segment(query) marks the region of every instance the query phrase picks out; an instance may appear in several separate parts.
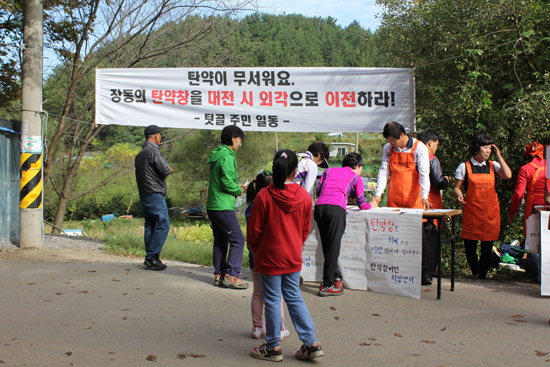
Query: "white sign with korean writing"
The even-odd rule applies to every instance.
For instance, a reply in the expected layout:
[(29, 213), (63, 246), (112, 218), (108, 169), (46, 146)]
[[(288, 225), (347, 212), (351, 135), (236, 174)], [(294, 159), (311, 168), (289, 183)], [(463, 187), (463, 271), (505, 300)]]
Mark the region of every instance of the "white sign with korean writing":
[(550, 296), (550, 231), (549, 227), (550, 223), (550, 211), (540, 211), (541, 235), (540, 259), (541, 267), (541, 295)]
[(96, 69), (96, 123), (138, 126), (158, 125), (164, 127), (202, 129), (221, 129), (225, 126), (236, 125), (247, 131), (308, 132), (381, 132), (385, 123), (398, 120), (406, 129), (414, 130), (415, 93), (413, 69), (383, 68), (311, 68), (154, 68)]
[(400, 212), (372, 210), (367, 212), (366, 220), (367, 238), (367, 252), (368, 258), (367, 269), (368, 289), (373, 291), (416, 298), (420, 298), (422, 248), (421, 244), (422, 216), (421, 212), (414, 210), (410, 211), (402, 210)]
[[(420, 298), (421, 280), (421, 248), (422, 210), (410, 209), (382, 208), (364, 211), (348, 209), (346, 220), (346, 231), (342, 239), (338, 265), (343, 277), (345, 287), (350, 289), (367, 290), (416, 298)], [(306, 241), (303, 256), (302, 278), (306, 281), (321, 282), (324, 259), (322, 252), (322, 247), (316, 224), (312, 220), (312, 231)]]
[(346, 230), (341, 241), (341, 247), (340, 256), (338, 260), (338, 265), (341, 272), (345, 287), (352, 289), (367, 290), (367, 278), (366, 274), (367, 254), (366, 243), (365, 212), (361, 211), (358, 209), (348, 209), (346, 219)]

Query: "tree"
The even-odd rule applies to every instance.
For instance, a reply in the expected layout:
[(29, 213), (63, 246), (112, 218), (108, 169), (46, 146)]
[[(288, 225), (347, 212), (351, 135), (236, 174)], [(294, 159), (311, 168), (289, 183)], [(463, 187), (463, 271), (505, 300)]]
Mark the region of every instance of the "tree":
[[(61, 36), (52, 39), (51, 44), (62, 64), (56, 69), (57, 75), (44, 90), (45, 98), (51, 92), (62, 98), (46, 102), (44, 106), (49, 113), (49, 128), (51, 132), (44, 164), (44, 180), (51, 183), (59, 197), (58, 209), (54, 221), (54, 226), (60, 228), (69, 202), (113, 180), (108, 178), (78, 194), (72, 191), (73, 180), (77, 175), (82, 160), (96, 136), (107, 127), (94, 125), (94, 89), (89, 87), (93, 82), (93, 70), (97, 67), (130, 67), (150, 65), (157, 58), (204, 38), (215, 30), (216, 24), (214, 15), (228, 16), (252, 4), (250, 0), (203, 1), (157, 0), (142, 2), (87, 0), (66, 2), (56, 7), (58, 22), (52, 25), (53, 33)], [(167, 26), (182, 24), (187, 31), (171, 34), (173, 27)], [(63, 161), (65, 166), (59, 170), (59, 174), (53, 175), (52, 168)], [(61, 156), (67, 155), (72, 159), (58, 160)]]
[[(417, 127), (420, 131), (428, 126), (439, 132), (443, 139), (439, 155), (446, 172), (451, 172), (469, 156), (467, 147), (473, 135), (485, 132), (494, 138), (512, 169), (523, 164), (521, 155), (525, 144), (536, 139), (546, 143), (549, 139), (550, 120), (548, 114), (549, 97), (548, 90), (550, 31), (550, 22), (547, 15), (550, 10), (550, 2), (534, 0), (471, 0), (464, 2), (448, 0), (421, 0), (417, 1), (397, 0), (378, 1), (385, 7), (379, 32), (379, 49), (388, 56), (392, 67), (416, 67)], [(499, 183), (498, 189), (503, 213), (507, 208), (514, 182)]]

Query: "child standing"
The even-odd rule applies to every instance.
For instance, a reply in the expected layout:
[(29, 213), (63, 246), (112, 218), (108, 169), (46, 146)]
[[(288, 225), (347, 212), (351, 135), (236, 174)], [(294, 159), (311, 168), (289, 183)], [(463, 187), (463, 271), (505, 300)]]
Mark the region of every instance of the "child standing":
[(324, 355), (320, 343), (316, 340), (314, 324), (299, 289), (299, 279), (302, 266), (302, 247), (309, 233), (311, 221), (311, 197), (301, 186), (293, 184), (298, 162), (295, 153), (289, 150), (281, 150), (276, 153), (273, 165), (273, 183), (258, 193), (251, 211), (247, 227), (249, 247), (255, 254), (255, 270), (261, 274), (263, 296), (265, 303), (266, 331), (266, 343), (252, 349), (251, 354), (255, 358), (273, 361), (283, 361), (283, 356), (280, 346), (280, 331), (282, 326), (281, 313), (281, 294), (287, 304), (290, 315), (299, 337), (303, 343), (302, 347), (296, 352), (295, 357), (299, 359), (311, 359)]
[(367, 210), (377, 206), (377, 202), (366, 203), (364, 195), (364, 185), (360, 175), (362, 171), (363, 164), (361, 156), (357, 153), (350, 153), (345, 156), (341, 167), (330, 168), (324, 171), (317, 189), (318, 200), (315, 209), (314, 216), (319, 229), (324, 257), (323, 278), (318, 294), (320, 296), (337, 296), (343, 294), (342, 276), (338, 268), (338, 260), (340, 252), (341, 242), (346, 226), (346, 210), (347, 200), (352, 193), (356, 193), (356, 204), (363, 210)]
[[(261, 278), (261, 274), (254, 270), (254, 253), (247, 244), (249, 255), (249, 262), (253, 280), (253, 291), (251, 303), (251, 310), (253, 325), (252, 334), (252, 338), (258, 339), (266, 334), (266, 329), (263, 320), (264, 299), (262, 295)], [(256, 196), (258, 192), (269, 185), (272, 181), (272, 175), (267, 172), (262, 172), (256, 176), (256, 177), (249, 185), (246, 192), (247, 203), (249, 204), (244, 213), (247, 223)], [(283, 340), (289, 336), (289, 332), (284, 325), (285, 324), (284, 313), (284, 309), (281, 303), (281, 311), (282, 325), (280, 340)]]

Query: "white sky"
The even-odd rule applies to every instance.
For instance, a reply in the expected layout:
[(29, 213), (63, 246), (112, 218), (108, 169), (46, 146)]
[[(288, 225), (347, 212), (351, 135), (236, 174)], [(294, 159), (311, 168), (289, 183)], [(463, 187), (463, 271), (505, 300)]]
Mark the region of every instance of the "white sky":
[(355, 20), (365, 29), (369, 28), (373, 33), (379, 26), (380, 20), (375, 17), (381, 13), (382, 8), (376, 4), (375, 0), (349, 0), (345, 1), (331, 0), (258, 0), (261, 7), (260, 11), (270, 14), (301, 14), (308, 17), (317, 17), (326, 18), (329, 16), (336, 19), (336, 23), (341, 26), (345, 27)]

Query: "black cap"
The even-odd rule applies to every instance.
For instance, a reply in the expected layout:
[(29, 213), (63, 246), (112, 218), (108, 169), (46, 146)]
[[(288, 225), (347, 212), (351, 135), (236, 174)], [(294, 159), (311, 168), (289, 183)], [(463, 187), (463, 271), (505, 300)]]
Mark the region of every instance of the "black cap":
[(319, 167), (326, 169), (330, 167), (329, 166), (328, 162), (326, 158), (323, 158), (323, 161), (320, 165), (319, 163)]
[(151, 135), (160, 134), (162, 135), (162, 132), (160, 128), (156, 125), (151, 125), (147, 127), (146, 127), (144, 131), (146, 137)]

